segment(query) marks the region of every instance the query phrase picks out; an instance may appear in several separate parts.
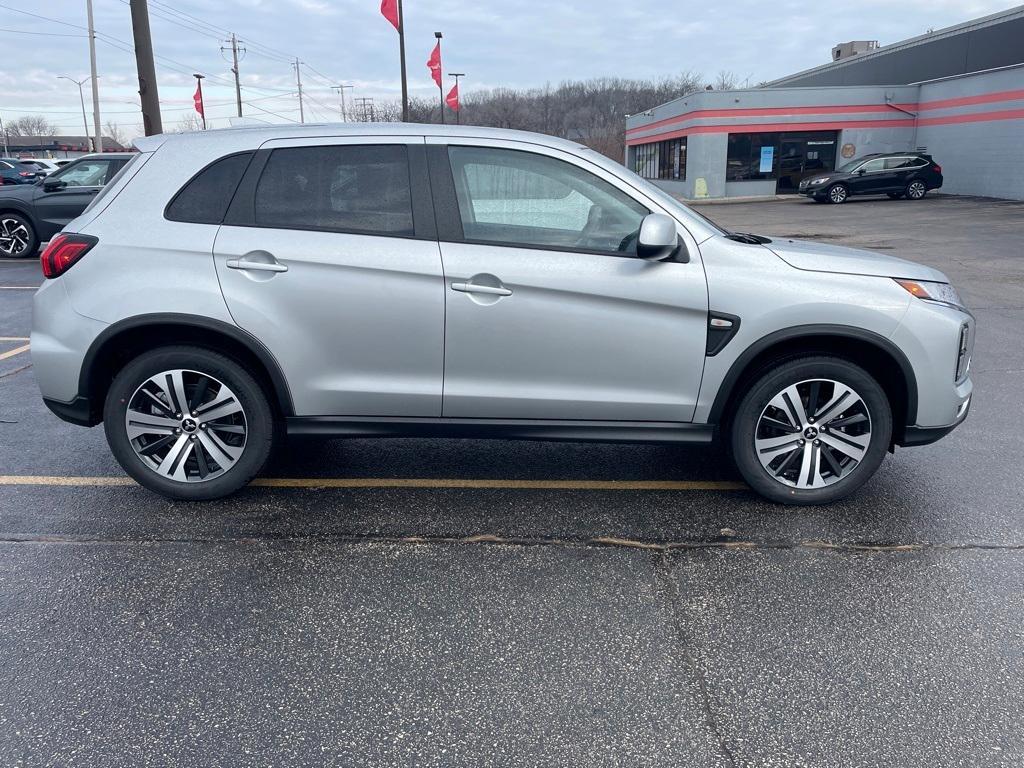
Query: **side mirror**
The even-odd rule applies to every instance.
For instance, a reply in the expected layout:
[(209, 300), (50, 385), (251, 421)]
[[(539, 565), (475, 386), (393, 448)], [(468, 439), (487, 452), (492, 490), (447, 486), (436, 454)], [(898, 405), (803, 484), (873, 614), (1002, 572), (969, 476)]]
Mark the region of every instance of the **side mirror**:
[(857, 175), (862, 176), (866, 173), (865, 169), (862, 167), (857, 170)]
[(637, 243), (637, 255), (644, 260), (653, 261), (665, 261), (681, 251), (685, 254), (677, 229), (677, 225), (674, 219), (665, 214), (653, 213), (646, 216), (641, 223)]
[(44, 192), (53, 192), (66, 188), (66, 182), (61, 180), (47, 181), (44, 178), (43, 183)]

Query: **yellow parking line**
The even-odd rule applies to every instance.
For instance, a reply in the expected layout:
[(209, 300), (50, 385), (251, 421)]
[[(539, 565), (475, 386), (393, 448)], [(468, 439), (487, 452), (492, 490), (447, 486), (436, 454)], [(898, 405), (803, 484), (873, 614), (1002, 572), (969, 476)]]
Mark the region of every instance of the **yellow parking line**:
[(0, 342), (21, 341), (29, 341), (29, 337), (0, 337)]
[(31, 348), (29, 344), (25, 344), (12, 350), (0, 354), (0, 361), (10, 358), (27, 351)]
[[(258, 478), (252, 481), (252, 486), (282, 488), (406, 488), (429, 489), (519, 489), (542, 490), (613, 490), (728, 491), (746, 489), (745, 484), (733, 481), (603, 480), (543, 480), (434, 478)], [(0, 485), (85, 486), (127, 486), (136, 484), (129, 477), (80, 477), (6, 475), (0, 477)]]
[(0, 290), (37, 290), (39, 286), (0, 286)]

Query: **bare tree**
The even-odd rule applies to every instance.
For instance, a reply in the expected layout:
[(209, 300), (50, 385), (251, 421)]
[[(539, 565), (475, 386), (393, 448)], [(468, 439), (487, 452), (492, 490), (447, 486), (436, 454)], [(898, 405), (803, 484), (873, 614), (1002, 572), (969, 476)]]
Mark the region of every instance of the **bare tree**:
[(109, 119), (104, 126), (104, 131), (105, 135), (122, 147), (127, 146), (127, 136), (123, 129), (115, 122)]
[(738, 81), (738, 76), (734, 73), (730, 71), (720, 70), (716, 76), (714, 81), (710, 84), (714, 90), (731, 90), (737, 87)]
[(56, 128), (45, 116), (39, 115), (27, 115), (6, 123), (7, 133), (12, 136), (34, 137), (54, 135), (56, 132)]
[(181, 117), (172, 132), (178, 133), (182, 133), (201, 130), (202, 126), (200, 119), (194, 112), (189, 111)]

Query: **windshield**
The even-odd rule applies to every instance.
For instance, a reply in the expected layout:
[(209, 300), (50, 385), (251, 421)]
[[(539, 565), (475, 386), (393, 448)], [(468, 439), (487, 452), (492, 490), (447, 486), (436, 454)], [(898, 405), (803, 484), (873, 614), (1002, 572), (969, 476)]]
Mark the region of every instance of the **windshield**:
[(837, 168), (837, 172), (848, 173), (852, 172), (858, 167), (865, 162), (865, 158), (861, 158), (859, 159), (853, 160)]

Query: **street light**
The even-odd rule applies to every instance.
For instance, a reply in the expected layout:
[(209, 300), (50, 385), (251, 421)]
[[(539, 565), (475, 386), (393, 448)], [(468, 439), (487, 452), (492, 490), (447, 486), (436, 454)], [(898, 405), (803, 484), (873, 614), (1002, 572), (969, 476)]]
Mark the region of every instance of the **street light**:
[[(58, 79), (65, 79), (70, 81), (78, 86), (80, 93), (80, 97), (84, 130), (84, 134), (86, 139), (86, 146), (89, 146), (90, 139), (85, 107), (84, 103), (83, 84), (90, 79), (86, 78), (79, 81), (67, 76), (58, 76)], [(95, 142), (93, 139), (93, 146), (95, 150)]]
[(461, 110), (462, 106), (461, 101), (461, 92), (458, 88), (459, 84), (459, 78), (464, 77), (466, 73), (448, 73), (451, 77), (455, 78), (455, 87), (458, 98), (459, 109), (455, 110), (457, 120), (457, 124), (461, 124)]

